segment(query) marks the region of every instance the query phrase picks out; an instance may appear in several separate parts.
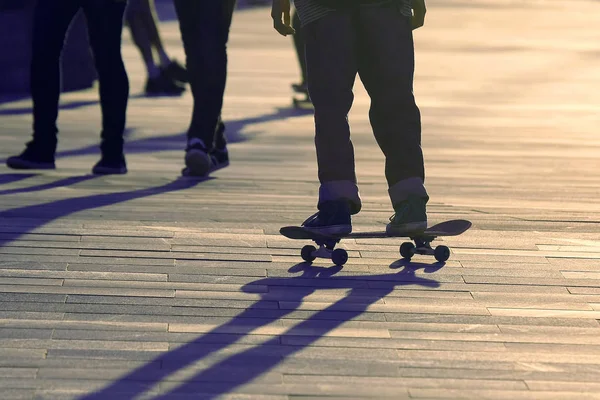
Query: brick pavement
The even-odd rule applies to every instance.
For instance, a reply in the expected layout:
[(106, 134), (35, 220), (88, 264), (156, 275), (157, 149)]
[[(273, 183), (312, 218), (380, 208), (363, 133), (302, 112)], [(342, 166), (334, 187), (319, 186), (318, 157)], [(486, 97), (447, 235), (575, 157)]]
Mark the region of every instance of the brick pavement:
[[(299, 222), (314, 211), (317, 186), (311, 115), (292, 110), (290, 84), (299, 78), (291, 42), (273, 33), (266, 8), (236, 12), (230, 44), (230, 71), (224, 113), (231, 142), (232, 165), (202, 183), (179, 179), (191, 102), (189, 91), (182, 98), (146, 99), (140, 96), (145, 77), (140, 59), (126, 32), (124, 50), (133, 92), (129, 110), (128, 160), (131, 173), (122, 177), (92, 177), (87, 174), (97, 158), (99, 115), (95, 90), (65, 94), (60, 118), (61, 138), (56, 172), (17, 173), (0, 166), (0, 383), (3, 399), (160, 399), (195, 398), (264, 399), (362, 398), (583, 399), (600, 398), (600, 238), (598, 201), (600, 138), (598, 50), (600, 33), (595, 24), (600, 4), (592, 1), (540, 1), (525, 3), (505, 0), (429, 1), (428, 26), (416, 34), (418, 71), (415, 90), (423, 115), (431, 222), (464, 217), (475, 224), (464, 236), (442, 240), (454, 250), (446, 265), (433, 265), (430, 258), (415, 256), (412, 266), (399, 262), (398, 239), (345, 241), (351, 259), (340, 272), (322, 260), (309, 267), (300, 263), (299, 251), (303, 244), (278, 236), (278, 227)], [(354, 220), (356, 231), (382, 228), (391, 213), (382, 172), (383, 160), (368, 127), (368, 98), (359, 83), (351, 118), (364, 210)], [(0, 104), (0, 159), (21, 150), (30, 128), (29, 100)], [(166, 21), (161, 26), (168, 47), (180, 60), (184, 57), (176, 22)]]

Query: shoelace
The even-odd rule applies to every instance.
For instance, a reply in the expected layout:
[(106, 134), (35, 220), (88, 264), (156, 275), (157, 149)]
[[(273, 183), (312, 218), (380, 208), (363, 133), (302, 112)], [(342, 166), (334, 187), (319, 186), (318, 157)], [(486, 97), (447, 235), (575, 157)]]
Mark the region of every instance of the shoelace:
[(395, 220), (397, 214), (400, 217), (402, 217), (409, 209), (408, 205), (403, 205), (399, 212), (397, 210), (389, 219), (389, 221), (392, 222)]

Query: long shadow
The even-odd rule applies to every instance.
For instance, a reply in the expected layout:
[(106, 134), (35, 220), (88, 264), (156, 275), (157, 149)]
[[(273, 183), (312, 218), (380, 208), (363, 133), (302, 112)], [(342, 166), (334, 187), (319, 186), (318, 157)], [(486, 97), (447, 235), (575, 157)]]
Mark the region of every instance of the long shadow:
[[(291, 268), (289, 272), (303, 272), (300, 276), (288, 278), (271, 278), (261, 279), (244, 286), (243, 291), (257, 293), (256, 285), (266, 286), (271, 290), (275, 288), (283, 289), (286, 293), (284, 301), (268, 293), (264, 294), (263, 298), (231, 320), (194, 340), (158, 357), (147, 364), (127, 374), (105, 388), (84, 396), (80, 400), (95, 400), (116, 398), (125, 394), (130, 398), (140, 395), (174, 374), (241, 340), (252, 331), (276, 321), (297, 310), (305, 297), (321, 289), (350, 289), (347, 296), (284, 332), (261, 344), (226, 358), (206, 369), (187, 379), (183, 383), (167, 392), (153, 397), (153, 399), (167, 399), (177, 395), (194, 394), (195, 398), (210, 399), (224, 395), (268, 372), (282, 361), (309, 346), (328, 333), (362, 314), (370, 306), (390, 293), (396, 288), (403, 285), (419, 285), (427, 287), (440, 287), (437, 281), (416, 276), (414, 271), (425, 266), (425, 272), (431, 273), (440, 269), (444, 264), (431, 265), (417, 264), (405, 265), (399, 272), (377, 275), (335, 277), (342, 267), (320, 268), (302, 263)], [(214, 337), (219, 334), (222, 340), (216, 344)], [(368, 289), (369, 297), (365, 297), (363, 290)], [(392, 264), (391, 268), (399, 268), (398, 264)], [(156, 369), (157, 364), (161, 365), (161, 369)]]
[[(205, 180), (199, 179), (180, 178), (165, 185), (129, 191), (102, 194), (59, 200), (47, 203), (16, 208), (0, 212), (0, 219), (4, 233), (0, 239), (0, 248), (37, 228), (46, 225), (52, 221), (80, 211), (103, 207), (141, 198), (190, 188)], [(32, 224), (23, 227), (21, 218), (31, 218)], [(93, 178), (95, 176), (73, 177), (74, 182)], [(14, 224), (14, 229), (11, 225), (11, 218), (19, 218)]]
[(6, 174), (0, 174), (0, 185), (12, 183), (27, 179), (35, 176), (38, 174), (32, 173), (10, 173)]
[[(125, 154), (135, 154), (179, 150), (183, 151), (185, 147), (187, 138), (186, 133), (181, 133), (128, 140), (125, 141)], [(236, 143), (248, 140), (248, 136), (241, 134), (245, 127), (249, 125), (268, 122), (312, 114), (312, 111), (297, 110), (289, 108), (278, 108), (276, 111), (270, 114), (230, 121), (226, 121), (226, 129), (225, 133), (229, 143)], [(75, 156), (94, 155), (99, 154), (99, 149), (97, 145), (91, 145), (82, 148), (60, 151), (56, 155), (56, 159)], [(132, 129), (127, 129), (126, 136), (131, 136)], [(5, 163), (7, 159), (0, 159), (0, 164)]]
[(4, 190), (0, 190), (0, 196), (5, 195), (14, 194), (29, 193), (57, 188), (70, 186), (88, 180), (92, 179), (96, 177), (95, 175), (84, 175), (80, 176), (69, 177), (48, 183), (28, 187), (22, 188), (10, 189)]
[[(88, 101), (74, 101), (62, 103), (59, 105), (59, 109), (64, 110), (71, 110), (89, 106), (98, 104), (100, 102), (97, 100), (90, 100)], [(33, 113), (33, 108), (29, 106), (30, 107), (9, 108), (0, 110), (0, 116), (15, 115), (25, 115)]]

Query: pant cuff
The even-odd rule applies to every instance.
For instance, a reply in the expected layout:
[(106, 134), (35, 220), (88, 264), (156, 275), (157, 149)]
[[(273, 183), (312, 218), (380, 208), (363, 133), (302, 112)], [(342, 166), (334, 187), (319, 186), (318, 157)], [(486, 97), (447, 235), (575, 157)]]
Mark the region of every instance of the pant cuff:
[(413, 195), (421, 197), (428, 198), (428, 194), (424, 186), (423, 180), (419, 177), (413, 177), (402, 180), (391, 186), (388, 190), (389, 195), (393, 206), (394, 205), (407, 199), (409, 195)]
[(319, 205), (327, 201), (344, 200), (349, 201), (352, 215), (357, 213), (361, 210), (362, 205), (357, 184), (351, 181), (339, 180), (341, 181), (330, 181), (321, 183), (319, 190)]

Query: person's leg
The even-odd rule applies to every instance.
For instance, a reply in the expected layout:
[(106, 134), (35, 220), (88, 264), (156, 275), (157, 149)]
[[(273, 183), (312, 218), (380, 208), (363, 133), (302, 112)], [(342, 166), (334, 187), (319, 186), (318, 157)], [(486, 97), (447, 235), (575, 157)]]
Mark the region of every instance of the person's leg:
[(292, 19), (292, 26), (296, 32), (293, 36), (294, 44), (300, 67), (301, 71), (301, 82), (299, 85), (295, 85), (294, 88), (299, 91), (306, 91), (307, 74), (306, 70), (305, 49), (305, 42), (304, 38), (300, 19), (297, 12), (294, 12)]
[(217, 128), (220, 119), (227, 74), (227, 44), (230, 26), (235, 5), (235, 0), (213, 1), (201, 1), (175, 0), (174, 3), (179, 20), (181, 33), (187, 60), (187, 64), (194, 101), (192, 120), (188, 132), (188, 145), (186, 151), (186, 167), (185, 174), (205, 176), (213, 167), (214, 162), (209, 155), (210, 151), (214, 148)]
[[(349, 213), (357, 213), (361, 207), (355, 171), (354, 153), (347, 116), (353, 101), (353, 87), (357, 71), (355, 52), (355, 37), (352, 17), (350, 13), (341, 11), (332, 13), (306, 26), (304, 32), (306, 44), (307, 79), (309, 93), (313, 102), (315, 111), (314, 115), (316, 132), (315, 139), (320, 185), (318, 207), (320, 211), (316, 218), (305, 221), (304, 226), (327, 233), (344, 233), (351, 229)], [(341, 217), (339, 222), (335, 209), (341, 204), (346, 204), (347, 210), (342, 210), (341, 214), (348, 213), (347, 217)]]
[(102, 159), (94, 168), (94, 173), (126, 173), (126, 168), (123, 153), (124, 135), (129, 88), (128, 78), (123, 62), (121, 52), (121, 41), (125, 1), (108, 0), (83, 0), (84, 9), (88, 23), (90, 42), (94, 55), (95, 63), (99, 78), (100, 97), (102, 113), (102, 124), (101, 143)]
[(413, 94), (414, 58), (414, 49), (410, 19), (402, 15), (398, 5), (364, 7), (358, 16), (359, 34), (358, 58), (359, 62), (359, 74), (371, 98), (370, 120), (376, 139), (386, 158), (385, 172), (389, 188), (389, 194), (396, 213), (395, 222), (396, 228), (403, 230), (418, 230), (426, 228), (425, 204), (429, 198), (424, 186), (425, 175), (423, 154), (421, 146), (421, 126), (420, 113)]
[(27, 149), (19, 156), (10, 157), (6, 162), (9, 167), (19, 169), (50, 169), (55, 168), (54, 159), (57, 143), (57, 136), (58, 130), (56, 125), (60, 92), (60, 57), (68, 27), (79, 9), (79, 0), (64, 0), (59, 3), (54, 0), (38, 0), (35, 5), (33, 27), (32, 56), (30, 71), (31, 91), (33, 103), (33, 141), (27, 144)]
[(147, 95), (179, 95), (186, 89), (176, 83), (155, 60), (153, 49), (154, 34), (152, 30), (156, 30), (156, 26), (153, 26), (154, 22), (150, 5), (149, 0), (129, 0), (126, 12), (126, 21), (130, 31), (132, 39), (141, 54), (147, 70), (148, 78), (145, 87), (145, 91)]

